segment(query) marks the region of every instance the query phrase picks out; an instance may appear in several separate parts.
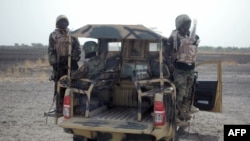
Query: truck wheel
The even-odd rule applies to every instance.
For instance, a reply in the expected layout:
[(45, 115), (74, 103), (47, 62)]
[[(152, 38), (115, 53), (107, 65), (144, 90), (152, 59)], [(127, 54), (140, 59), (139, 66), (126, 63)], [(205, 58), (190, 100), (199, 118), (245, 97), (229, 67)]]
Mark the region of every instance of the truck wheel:
[(97, 140), (88, 139), (85, 137), (78, 135), (73, 135), (73, 141), (95, 141)]

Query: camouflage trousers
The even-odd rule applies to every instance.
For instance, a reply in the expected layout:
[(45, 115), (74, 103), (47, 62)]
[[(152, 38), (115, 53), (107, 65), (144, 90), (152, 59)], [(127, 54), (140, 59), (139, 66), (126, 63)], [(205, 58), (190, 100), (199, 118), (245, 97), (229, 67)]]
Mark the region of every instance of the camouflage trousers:
[(175, 71), (173, 73), (174, 83), (176, 87), (177, 91), (176, 95), (177, 105), (180, 109), (181, 110), (186, 113), (187, 111), (188, 113), (190, 105), (191, 99), (191, 94), (192, 88), (194, 81), (194, 69), (186, 71), (177, 69), (175, 69)]

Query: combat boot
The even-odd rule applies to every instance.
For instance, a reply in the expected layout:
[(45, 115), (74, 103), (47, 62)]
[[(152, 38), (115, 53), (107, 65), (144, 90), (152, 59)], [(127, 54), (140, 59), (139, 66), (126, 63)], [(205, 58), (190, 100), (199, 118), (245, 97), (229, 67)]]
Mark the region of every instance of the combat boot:
[(192, 105), (190, 108), (189, 113), (192, 114), (199, 112), (199, 108), (196, 107)]
[(177, 117), (175, 118), (176, 124), (176, 126), (189, 126), (189, 122), (188, 122), (181, 120)]
[(185, 112), (181, 112), (183, 113), (179, 116), (179, 119), (186, 121), (187, 121), (191, 120), (192, 116), (189, 112), (183, 111)]
[(57, 104), (55, 108), (56, 116), (60, 117), (61, 116), (63, 115), (63, 98), (61, 98), (57, 103), (56, 101)]
[(181, 120), (187, 121), (191, 120), (192, 116), (191, 115), (188, 111), (188, 109), (189, 108), (185, 107), (183, 108), (178, 112), (180, 112), (179, 117)]
[(63, 115), (63, 107), (61, 105), (57, 107), (55, 111), (56, 113), (55, 112), (56, 116), (58, 116), (59, 117)]
[(185, 117), (186, 122), (187, 121), (191, 120), (192, 116), (188, 113), (186, 113), (184, 119)]

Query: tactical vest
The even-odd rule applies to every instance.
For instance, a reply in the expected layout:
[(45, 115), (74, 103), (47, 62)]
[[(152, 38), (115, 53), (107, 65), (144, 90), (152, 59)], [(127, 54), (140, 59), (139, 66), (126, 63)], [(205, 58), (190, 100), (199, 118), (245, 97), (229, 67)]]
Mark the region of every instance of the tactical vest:
[(55, 43), (55, 47), (57, 54), (57, 59), (59, 60), (60, 57), (64, 56), (64, 57), (68, 56), (69, 48), (70, 43), (71, 45), (71, 40), (70, 36), (66, 35), (68, 34), (62, 34), (57, 28), (54, 33), (53, 31), (52, 38), (54, 39)]
[[(172, 34), (173, 36), (174, 43), (173, 41), (174, 46), (175, 56), (174, 56), (177, 62), (180, 62), (185, 63), (189, 65), (192, 65), (190, 64), (195, 63), (197, 54), (197, 46), (192, 44), (194, 43), (193, 39), (190, 39), (190, 38), (179, 35), (177, 31), (176, 31)], [(178, 48), (177, 40), (177, 36), (180, 40), (180, 44)]]

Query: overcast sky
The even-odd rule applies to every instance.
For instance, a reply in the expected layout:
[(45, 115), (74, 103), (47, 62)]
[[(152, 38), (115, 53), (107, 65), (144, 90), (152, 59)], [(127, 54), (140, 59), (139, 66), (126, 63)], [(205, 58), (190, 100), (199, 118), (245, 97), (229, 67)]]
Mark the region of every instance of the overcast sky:
[(230, 46), (241, 47), (250, 47), (250, 38), (249, 34), (250, 30), (250, 16), (248, 15), (250, 12), (250, 0), (143, 0), (62, 0), (0, 0), (0, 27), (1, 31), (0, 38), (0, 45), (14, 45), (14, 43), (24, 44), (39, 43), (47, 45), (49, 35), (55, 28), (55, 21), (58, 15), (63, 14), (67, 16), (70, 22), (69, 28), (73, 30), (77, 29), (87, 24), (141, 24), (151, 28), (157, 28), (157, 30), (167, 37), (175, 27), (175, 18), (180, 14), (188, 14), (192, 19), (197, 18), (197, 33), (200, 37), (201, 40), (200, 45), (202, 46), (206, 45), (215, 47), (219, 46), (226, 47)]

